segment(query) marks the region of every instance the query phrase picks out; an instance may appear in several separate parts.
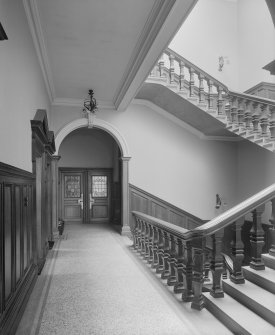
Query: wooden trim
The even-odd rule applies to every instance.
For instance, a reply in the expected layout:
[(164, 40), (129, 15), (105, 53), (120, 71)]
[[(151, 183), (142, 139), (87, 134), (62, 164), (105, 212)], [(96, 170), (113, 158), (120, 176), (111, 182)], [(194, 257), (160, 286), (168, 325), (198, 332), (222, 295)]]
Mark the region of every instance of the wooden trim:
[(7, 177), (18, 178), (22, 177), (25, 180), (30, 180), (35, 181), (35, 177), (33, 173), (29, 172), (13, 166), (0, 162), (0, 178)]
[[(129, 183), (130, 195), (130, 221), (133, 227), (134, 219), (132, 213), (134, 211), (141, 212), (148, 215), (180, 227), (187, 229), (193, 229), (201, 225), (208, 220), (203, 220), (159, 198)], [(133, 198), (135, 197), (139, 197), (139, 200)]]

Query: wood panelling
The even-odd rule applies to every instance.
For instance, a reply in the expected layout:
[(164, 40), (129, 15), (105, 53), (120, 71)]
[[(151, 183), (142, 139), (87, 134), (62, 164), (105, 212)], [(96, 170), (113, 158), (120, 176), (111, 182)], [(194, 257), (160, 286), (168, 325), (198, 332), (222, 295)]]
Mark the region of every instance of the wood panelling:
[(33, 200), (34, 192), (35, 179), (32, 174), (5, 164), (0, 163), (0, 235), (1, 239), (0, 252), (0, 334), (13, 334), (20, 319), (23, 308), (28, 298), (37, 273), (36, 266), (34, 263), (34, 252), (35, 242), (34, 237), (35, 223), (33, 219), (35, 212), (35, 208)]
[(139, 211), (144, 213), (185, 228), (190, 229), (194, 228), (206, 222), (200, 219), (185, 211), (176, 207), (169, 203), (160, 199), (160, 198), (153, 196), (153, 195), (130, 184), (129, 186), (130, 192), (130, 222), (133, 226), (134, 222), (134, 219), (132, 215), (132, 211)]

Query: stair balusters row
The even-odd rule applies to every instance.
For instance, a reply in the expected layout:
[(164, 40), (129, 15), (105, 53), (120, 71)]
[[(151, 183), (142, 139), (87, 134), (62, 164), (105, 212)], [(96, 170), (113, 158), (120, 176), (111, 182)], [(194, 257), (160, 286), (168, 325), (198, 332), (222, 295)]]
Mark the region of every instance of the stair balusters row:
[(235, 92), (228, 89), (228, 87), (205, 72), (175, 52), (167, 48), (147, 79), (147, 82), (159, 83), (166, 86), (184, 98), (185, 98), (225, 124), (228, 130), (241, 136), (271, 151), (275, 151), (275, 101), (253, 95)]
[[(237, 284), (243, 284), (245, 281), (242, 270), (243, 262), (246, 255), (250, 258), (250, 267), (256, 270), (264, 270), (265, 266), (261, 258), (263, 246), (265, 244), (262, 217), (265, 210), (265, 203), (271, 202), (270, 237), (271, 241), (269, 254), (274, 257), (275, 243), (275, 184), (274, 184), (205, 224), (192, 230), (188, 230), (139, 212), (134, 211), (135, 225), (132, 229), (133, 239), (133, 246), (162, 278), (167, 280), (167, 286), (174, 286), (174, 293), (182, 293), (182, 301), (191, 302), (191, 307), (200, 311), (204, 306), (203, 286), (209, 282), (208, 274), (210, 269), (212, 286), (209, 293), (215, 298), (220, 298), (224, 296), (222, 285), (222, 278), (226, 278), (224, 252), (230, 257), (232, 264), (230, 271), (230, 280)], [(245, 254), (244, 242), (241, 235), (243, 226), (245, 222), (245, 214), (252, 214), (252, 225), (249, 244), (250, 256)], [(229, 226), (231, 233), (224, 233)]]

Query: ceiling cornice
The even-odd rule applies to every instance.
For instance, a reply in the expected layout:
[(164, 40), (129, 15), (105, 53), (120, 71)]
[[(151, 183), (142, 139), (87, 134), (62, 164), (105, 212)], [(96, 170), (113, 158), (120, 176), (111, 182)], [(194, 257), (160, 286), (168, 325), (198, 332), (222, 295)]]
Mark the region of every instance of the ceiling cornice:
[(167, 119), (168, 119), (182, 128), (186, 130), (202, 140), (217, 141), (238, 142), (242, 140), (242, 138), (238, 136), (238, 137), (216, 136), (210, 136), (206, 135), (202, 132), (191, 126), (168, 112), (150, 101), (143, 99), (134, 99), (131, 103), (138, 105), (142, 105), (151, 109)]
[(125, 72), (118, 88), (114, 101), (114, 105), (118, 108), (121, 102), (129, 88), (135, 77), (148, 52), (167, 17), (176, 0), (169, 1), (165, 0), (158, 1), (156, 0), (149, 16), (139, 38)]
[(37, 5), (36, 0), (23, 0), (24, 7), (28, 22), (34, 44), (40, 65), (45, 83), (49, 98), (51, 103), (52, 103), (55, 97), (55, 91), (54, 87), (52, 74), (50, 66), (46, 49), (45, 41), (42, 28), (38, 9)]

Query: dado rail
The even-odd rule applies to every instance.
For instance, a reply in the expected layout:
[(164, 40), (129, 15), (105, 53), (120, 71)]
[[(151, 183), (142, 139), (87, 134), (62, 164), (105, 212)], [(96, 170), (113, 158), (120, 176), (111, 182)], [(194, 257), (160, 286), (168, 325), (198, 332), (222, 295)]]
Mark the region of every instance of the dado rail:
[[(134, 247), (160, 275), (162, 279), (167, 279), (167, 284), (174, 287), (174, 291), (182, 294), (183, 301), (192, 302), (191, 307), (200, 310), (204, 307), (203, 288), (205, 277), (205, 270), (209, 269), (209, 262), (212, 275), (212, 284), (211, 295), (216, 298), (220, 298), (224, 296), (221, 280), (225, 265), (225, 260), (232, 262), (230, 273), (230, 279), (237, 284), (245, 282), (242, 271), (242, 264), (244, 257), (244, 246), (241, 236), (241, 229), (247, 214), (252, 213), (253, 220), (250, 235), (250, 267), (256, 270), (264, 270), (265, 266), (261, 257), (264, 242), (264, 232), (262, 226), (262, 214), (269, 215), (271, 247), (268, 254), (275, 256), (275, 184), (267, 188), (199, 227), (189, 230), (139, 212), (133, 211), (135, 219), (135, 224), (132, 228)], [(231, 254), (225, 256), (224, 244), (224, 231), (228, 226), (232, 226), (233, 234), (231, 244)], [(266, 203), (269, 210), (265, 212)]]
[(226, 125), (227, 129), (271, 151), (275, 151), (275, 101), (258, 96), (235, 92), (231, 90), (225, 85), (211, 76), (189, 61), (170, 49), (166, 49), (159, 61), (153, 69), (146, 81), (156, 83), (162, 84), (208, 113), (222, 122)]

